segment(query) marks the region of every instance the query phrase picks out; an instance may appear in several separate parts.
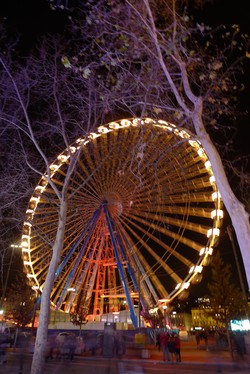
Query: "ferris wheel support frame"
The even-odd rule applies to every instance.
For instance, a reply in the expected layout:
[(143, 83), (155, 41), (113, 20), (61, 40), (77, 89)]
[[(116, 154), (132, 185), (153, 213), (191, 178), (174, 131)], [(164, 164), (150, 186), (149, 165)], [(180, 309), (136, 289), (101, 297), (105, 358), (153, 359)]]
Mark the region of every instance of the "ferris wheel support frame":
[(138, 323), (134, 310), (134, 308), (129, 290), (123, 268), (121, 260), (119, 254), (114, 235), (114, 229), (112, 219), (110, 216), (107, 206), (107, 205), (104, 201), (103, 206), (103, 207), (111, 239), (117, 263), (117, 265), (120, 277), (122, 282), (129, 308), (130, 314), (131, 319), (134, 326), (136, 329), (138, 327)]
[[(81, 234), (81, 238), (90, 226), (90, 231), (87, 236), (87, 240), (85, 239), (80, 252), (78, 256), (77, 260), (69, 275), (66, 283), (56, 306), (56, 310), (58, 310), (59, 309), (64, 298), (77, 267), (78, 267), (81, 261), (83, 255), (88, 244), (90, 238), (92, 234), (96, 223), (100, 214), (100, 209), (97, 209), (94, 213), (86, 228), (83, 231), (85, 232)], [(77, 246), (73, 246), (71, 252), (70, 250), (70, 255), (72, 255), (76, 247)], [(78, 239), (77, 244), (79, 241)], [(62, 269), (61, 267), (60, 272)], [(68, 257), (67, 260), (69, 259)], [(66, 261), (65, 264), (66, 266)]]

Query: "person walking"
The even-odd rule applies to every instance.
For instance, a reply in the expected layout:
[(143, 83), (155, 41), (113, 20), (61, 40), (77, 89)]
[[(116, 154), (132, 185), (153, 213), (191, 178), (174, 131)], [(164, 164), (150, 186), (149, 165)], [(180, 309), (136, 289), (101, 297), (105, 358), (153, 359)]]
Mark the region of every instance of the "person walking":
[(178, 334), (175, 334), (174, 336), (175, 346), (175, 350), (176, 362), (181, 362), (181, 342), (180, 338)]
[(76, 345), (76, 338), (75, 334), (70, 334), (67, 338), (68, 354), (68, 356), (69, 360), (73, 361), (75, 355)]
[(195, 336), (196, 341), (197, 349), (200, 349), (200, 343), (201, 337), (200, 332), (196, 331)]
[(174, 336), (175, 335), (171, 334), (168, 341), (168, 349), (170, 360), (173, 363), (175, 359), (176, 355), (175, 340)]
[(165, 331), (161, 333), (159, 338), (160, 342), (161, 349), (163, 353), (163, 361), (167, 361), (166, 360), (170, 361), (168, 346), (169, 336), (168, 332)]
[(160, 339), (160, 334), (158, 333), (156, 337), (156, 347), (158, 348), (158, 352), (160, 352), (161, 348)]
[(26, 353), (28, 345), (28, 337), (27, 333), (22, 331), (20, 333), (17, 329), (17, 336), (16, 347), (18, 348), (19, 356), (19, 374), (23, 374), (24, 364), (24, 354)]

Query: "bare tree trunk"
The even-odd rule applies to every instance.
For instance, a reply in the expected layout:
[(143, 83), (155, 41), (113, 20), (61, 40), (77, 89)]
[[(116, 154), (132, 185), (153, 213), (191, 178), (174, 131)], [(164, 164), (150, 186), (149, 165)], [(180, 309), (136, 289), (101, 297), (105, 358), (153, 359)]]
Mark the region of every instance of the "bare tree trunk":
[(50, 295), (53, 285), (55, 277), (55, 274), (60, 256), (63, 243), (66, 216), (67, 208), (67, 203), (63, 198), (60, 203), (60, 207), (58, 228), (55, 242), (53, 248), (53, 253), (45, 283), (42, 295), (41, 306), (38, 326), (33, 357), (31, 370), (31, 374), (43, 374), (43, 369), (45, 361), (46, 351), (47, 347), (48, 329), (50, 309)]
[(250, 228), (249, 215), (244, 206), (237, 198), (233, 192), (225, 172), (220, 155), (217, 150), (205, 129), (204, 125), (199, 115), (193, 117), (193, 121), (197, 136), (203, 147), (211, 163), (214, 176), (224, 204), (231, 219), (233, 227), (234, 227), (238, 242), (241, 252), (245, 268), (246, 276), (248, 284), (248, 288), (250, 288), (250, 253), (249, 249), (250, 237)]

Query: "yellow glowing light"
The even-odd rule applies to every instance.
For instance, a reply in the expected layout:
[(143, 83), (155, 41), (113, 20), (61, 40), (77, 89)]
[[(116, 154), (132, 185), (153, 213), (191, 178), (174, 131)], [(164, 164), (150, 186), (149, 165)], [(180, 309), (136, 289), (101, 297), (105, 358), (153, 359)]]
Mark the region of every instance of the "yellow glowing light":
[(60, 165), (52, 164), (49, 166), (50, 170), (54, 171), (58, 170), (59, 166)]
[(219, 219), (223, 218), (223, 211), (219, 209), (215, 209), (217, 210), (213, 210), (211, 213), (211, 217), (212, 219), (215, 218), (221, 218)]
[(209, 229), (207, 232), (207, 237), (215, 236), (219, 236), (220, 234), (220, 230), (217, 228), (211, 228), (213, 229)]
[(21, 241), (22, 239), (21, 246), (23, 248), (27, 248), (29, 247), (30, 237), (29, 235), (23, 235)]
[(66, 161), (69, 157), (69, 155), (59, 155), (57, 158), (59, 161), (63, 163), (66, 162)]
[(209, 160), (205, 162), (205, 167), (208, 171), (211, 167), (211, 162)]
[(204, 149), (203, 148), (199, 148), (197, 152), (200, 157), (204, 157), (205, 156)]
[(109, 128), (113, 129), (117, 129), (121, 126), (116, 122), (112, 122), (110, 123), (109, 124)]
[(31, 266), (32, 266), (32, 262), (30, 261), (24, 261), (24, 265)]
[(220, 200), (221, 199), (221, 195), (219, 191), (215, 192), (212, 194), (212, 200), (215, 201)]
[(99, 126), (97, 130), (99, 133), (104, 134), (109, 132), (110, 131), (107, 127), (103, 126)]
[(122, 120), (121, 123), (122, 127), (129, 127), (131, 125), (131, 121), (127, 120)]
[(209, 179), (211, 185), (215, 183), (215, 178), (213, 174)]
[(205, 247), (207, 248), (202, 248), (200, 251), (200, 255), (206, 254), (211, 255), (213, 254), (213, 248), (209, 247)]
[(198, 265), (196, 266), (195, 267), (195, 272), (200, 273), (202, 272), (203, 268), (202, 266)]

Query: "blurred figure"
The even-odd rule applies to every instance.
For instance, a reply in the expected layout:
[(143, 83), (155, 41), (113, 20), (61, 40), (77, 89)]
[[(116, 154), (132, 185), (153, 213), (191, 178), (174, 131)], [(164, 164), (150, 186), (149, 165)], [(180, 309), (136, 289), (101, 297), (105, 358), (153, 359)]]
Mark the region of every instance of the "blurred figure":
[(168, 340), (168, 350), (171, 363), (172, 361), (173, 363), (176, 356), (175, 341), (175, 340), (174, 336), (175, 335), (171, 334)]
[(158, 351), (159, 353), (161, 349), (160, 338), (160, 334), (157, 334), (156, 339), (156, 347), (158, 347)]
[(120, 345), (119, 337), (116, 331), (114, 333), (114, 348), (113, 346), (114, 351), (114, 355), (115, 357), (119, 357), (119, 353)]
[(126, 353), (126, 335), (124, 331), (122, 334), (121, 341), (121, 342), (122, 348), (121, 346), (122, 350), (122, 354), (125, 355)]
[(176, 362), (181, 362), (181, 342), (180, 338), (178, 334), (175, 334), (174, 336), (175, 346), (175, 350)]
[(169, 338), (169, 334), (165, 331), (161, 333), (159, 338), (160, 342), (160, 344), (163, 354), (163, 361), (167, 361), (166, 360), (170, 361), (168, 345)]
[(19, 374), (22, 374), (23, 372), (23, 364), (24, 354), (27, 350), (29, 341), (27, 333), (20, 331), (22, 332), (17, 332), (17, 337), (16, 346), (18, 350), (19, 354)]
[(204, 339), (205, 345), (205, 349), (208, 350), (208, 335), (206, 331), (205, 330), (202, 334), (202, 338)]
[(196, 341), (197, 349), (200, 349), (200, 342), (201, 338), (200, 333), (199, 331), (196, 331), (195, 336)]
[(238, 332), (235, 333), (234, 333), (232, 337), (233, 345), (233, 351), (235, 354), (235, 359), (243, 360), (241, 359), (243, 359), (246, 352), (244, 337), (244, 336), (242, 333)]
[(47, 361), (49, 360), (53, 360), (55, 352), (56, 344), (55, 340), (55, 336), (50, 336), (52, 337), (48, 337), (47, 345), (46, 354), (45, 360)]
[(70, 361), (71, 359), (71, 362), (74, 358), (76, 347), (76, 336), (73, 334), (69, 334), (69, 336), (67, 337), (68, 353), (68, 357)]
[(6, 354), (7, 339), (6, 338), (3, 334), (0, 334), (0, 365), (7, 363)]
[(98, 333), (97, 339), (98, 343), (97, 341), (97, 345), (100, 349), (100, 355), (103, 355), (103, 351), (104, 339), (104, 335), (105, 334), (101, 333), (99, 335)]

